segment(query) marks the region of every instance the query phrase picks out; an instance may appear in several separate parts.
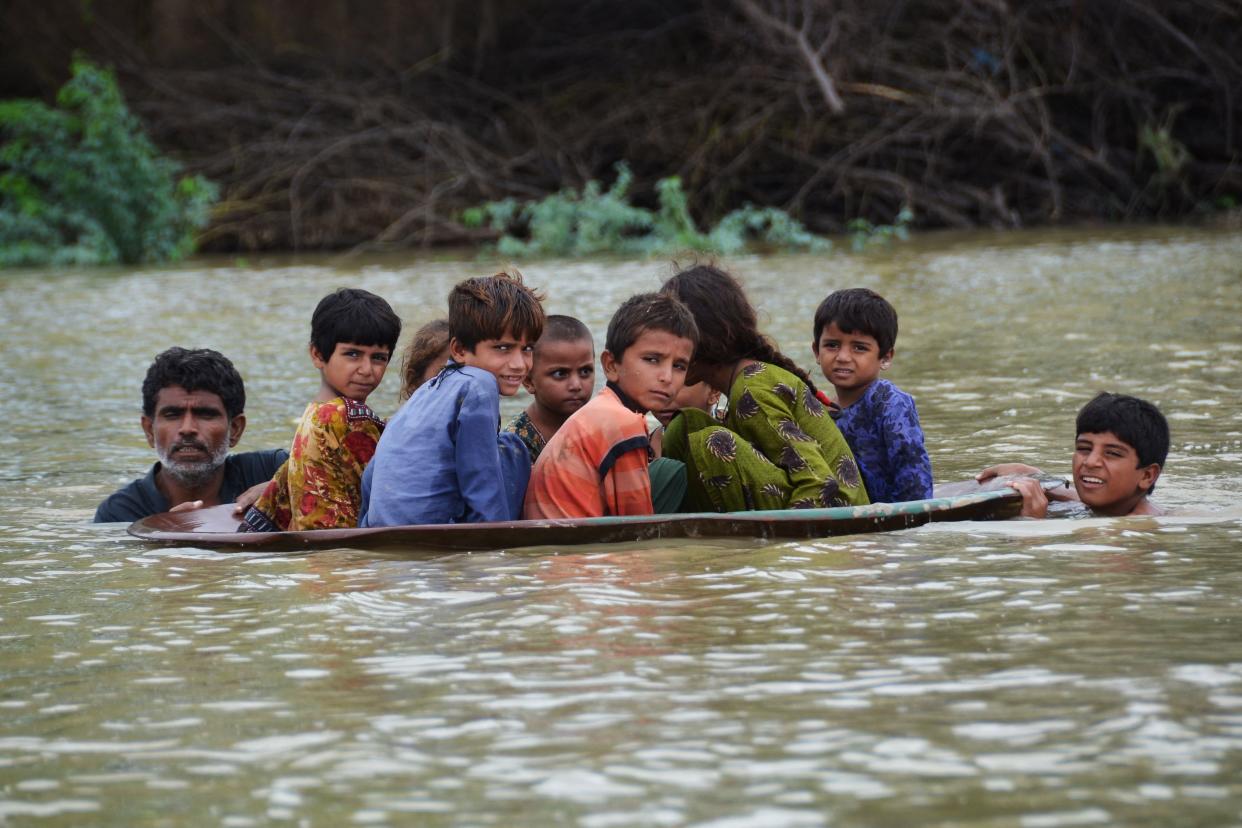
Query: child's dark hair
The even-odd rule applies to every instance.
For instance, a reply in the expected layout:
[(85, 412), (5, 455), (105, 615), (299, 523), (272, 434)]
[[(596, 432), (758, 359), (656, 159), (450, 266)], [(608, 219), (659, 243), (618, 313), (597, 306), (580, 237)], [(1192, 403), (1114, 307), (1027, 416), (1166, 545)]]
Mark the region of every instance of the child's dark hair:
[(620, 360), (625, 351), (647, 330), (663, 331), (691, 341), (697, 348), (699, 331), (691, 311), (681, 302), (671, 295), (663, 293), (645, 293), (635, 295), (626, 300), (613, 315), (607, 330), (605, 347), (616, 360)]
[(400, 401), (408, 399), (419, 386), (424, 375), (434, 359), (447, 350), (449, 338), (449, 325), (447, 319), (441, 318), (425, 324), (416, 331), (404, 354), (402, 374), (402, 385), (399, 396)]
[(1167, 421), (1163, 414), (1150, 402), (1132, 396), (1103, 392), (1084, 405), (1076, 417), (1076, 434), (1111, 432), (1134, 449), (1138, 458), (1138, 467), (1144, 467), (1154, 463), (1164, 467), (1170, 443), (1170, 433)]
[(450, 338), (455, 339), (465, 349), (472, 352), (479, 342), (491, 339), (500, 339), (508, 333), (516, 337), (523, 337), (531, 344), (538, 340), (543, 331), (545, 316), (541, 303), (543, 297), (523, 283), (522, 275), (516, 271), (512, 273), (501, 272), (492, 276), (471, 278), (457, 284), (448, 296)]
[(312, 316), (310, 342), (324, 361), (329, 360), (334, 352), (337, 344), (343, 342), (369, 346), (388, 346), (390, 353), (394, 350), (401, 331), (401, 320), (384, 299), (363, 289), (341, 288), (320, 300)]
[(898, 329), (897, 313), (890, 303), (874, 291), (864, 288), (852, 288), (832, 292), (821, 303), (815, 312), (813, 342), (817, 350), (822, 331), (833, 322), (843, 333), (859, 333), (871, 336), (876, 340), (880, 355), (884, 355), (894, 347)]
[(538, 344), (560, 342), (575, 342), (581, 340), (585, 340), (593, 344), (593, 338), (588, 327), (578, 319), (566, 315), (555, 314), (546, 316), (545, 325)]
[(205, 391), (219, 396), (230, 420), (245, 411), (245, 393), (242, 378), (231, 362), (219, 352), (208, 349), (190, 349), (172, 347), (159, 354), (149, 368), (142, 385), (143, 413), (148, 418), (154, 417), (158, 393), (166, 387), (179, 386), (188, 392)]
[(705, 332), (695, 354), (695, 361), (717, 365), (726, 365), (741, 359), (753, 359), (776, 365), (796, 375), (814, 391), (815, 386), (808, 374), (778, 350), (768, 337), (759, 332), (756, 313), (739, 282), (728, 273), (712, 265), (698, 264), (679, 272), (665, 282), (660, 292), (675, 296), (689, 309), (699, 330)]

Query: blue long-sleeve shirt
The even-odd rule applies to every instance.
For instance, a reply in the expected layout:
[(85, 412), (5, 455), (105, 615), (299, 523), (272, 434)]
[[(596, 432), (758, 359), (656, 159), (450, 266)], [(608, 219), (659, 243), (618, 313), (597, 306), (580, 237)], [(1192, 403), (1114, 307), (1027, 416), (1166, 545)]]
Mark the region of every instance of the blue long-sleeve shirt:
[(499, 434), (499, 397), (496, 379), (489, 372), (470, 366), (451, 365), (421, 387), (389, 421), (370, 465), (367, 503), (360, 525), (382, 526), (514, 520), (519, 518), (530, 471), (528, 450), (514, 434)]
[(933, 485), (930, 459), (924, 445), (924, 438), (913, 397), (897, 388), (889, 381), (880, 379), (872, 383), (860, 399), (844, 409), (836, 424), (850, 446), (872, 502), (890, 503), (932, 498)]

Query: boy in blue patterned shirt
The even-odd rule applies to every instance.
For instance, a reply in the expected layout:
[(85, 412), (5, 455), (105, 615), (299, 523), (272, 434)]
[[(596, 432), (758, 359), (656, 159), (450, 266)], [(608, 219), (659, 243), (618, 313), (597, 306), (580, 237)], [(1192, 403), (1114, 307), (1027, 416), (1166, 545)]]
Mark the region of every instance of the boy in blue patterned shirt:
[(842, 411), (836, 423), (853, 452), (872, 502), (900, 502), (933, 497), (931, 466), (913, 397), (878, 376), (891, 365), (898, 325), (896, 311), (883, 297), (863, 287), (832, 292), (820, 305), (815, 314), (812, 349), (824, 375), (835, 388)]

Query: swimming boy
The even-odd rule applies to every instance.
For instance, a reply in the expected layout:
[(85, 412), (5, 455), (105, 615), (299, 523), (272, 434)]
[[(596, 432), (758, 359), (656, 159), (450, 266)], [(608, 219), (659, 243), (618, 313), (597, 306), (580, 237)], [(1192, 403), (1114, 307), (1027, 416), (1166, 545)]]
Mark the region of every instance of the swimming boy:
[(368, 397), (381, 384), (401, 330), (401, 321), (384, 299), (367, 291), (346, 288), (322, 298), (311, 319), (310, 359), (322, 378), (318, 393), (306, 408), (293, 439), (289, 458), (277, 471), (261, 496), (243, 515), (241, 531), (287, 531), (355, 527), (358, 523), (361, 498), (360, 481), (364, 470), (374, 453), (385, 423), (365, 404)]
[(897, 315), (891, 304), (870, 289), (856, 288), (833, 292), (821, 303), (815, 314), (812, 349), (825, 377), (833, 384), (842, 413), (835, 423), (851, 448), (872, 502), (899, 502), (932, 498), (931, 466), (913, 397), (878, 375), (892, 364), (898, 326)]
[(646, 428), (646, 412), (666, 409), (681, 389), (698, 339), (698, 330), (688, 309), (673, 296), (650, 293), (633, 296), (618, 309), (609, 324), (601, 364), (608, 381), (605, 388), (566, 421), (546, 445), (532, 472), (524, 509), (526, 519), (635, 515), (653, 514), (653, 483), (649, 472), (650, 446)]
[(534, 348), (531, 372), (523, 384), (534, 400), (505, 426), (505, 431), (515, 433), (526, 445), (533, 465), (550, 438), (555, 434), (571, 415), (584, 406), (592, 395), (595, 377), (595, 357), (593, 341), (589, 329), (579, 320), (565, 315), (549, 315), (543, 331)]
[[(1170, 440), (1169, 426), (1163, 414), (1150, 402), (1127, 395), (1101, 393), (1085, 405), (1077, 414), (1075, 450), (1072, 462), (1073, 490), (1057, 489), (1046, 493), (1035, 479), (1024, 478), (1008, 483), (1023, 495), (1022, 516), (1042, 518), (1047, 514), (1049, 494), (1054, 500), (1079, 500), (1100, 516), (1161, 515), (1165, 510), (1149, 499), (1167, 457)], [(975, 479), (981, 482), (1004, 475), (1041, 475), (1039, 468), (1019, 463), (1006, 463), (984, 469)]]
[(521, 275), (500, 273), (493, 276), (468, 279), (455, 286), (449, 296), (449, 363), (437, 376), (419, 388), (390, 421), (375, 453), (363, 526), (378, 526), (503, 521), (519, 518), (530, 469), (529, 453), (515, 435), (499, 432), (499, 397), (515, 395), (530, 371), (533, 343), (541, 336), (545, 319), (539, 296), (522, 282)]

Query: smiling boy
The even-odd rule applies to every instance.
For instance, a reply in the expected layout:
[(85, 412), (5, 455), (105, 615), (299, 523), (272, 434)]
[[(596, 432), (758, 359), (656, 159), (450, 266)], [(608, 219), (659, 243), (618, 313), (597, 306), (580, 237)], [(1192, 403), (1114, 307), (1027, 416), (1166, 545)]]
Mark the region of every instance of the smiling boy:
[(367, 399), (383, 379), (402, 327), (400, 320), (385, 300), (366, 290), (343, 288), (321, 299), (312, 316), (309, 355), (321, 378), (319, 391), (305, 409), (292, 443), (289, 458), (277, 471), (260, 498), (243, 513), (241, 531), (285, 531), (355, 527), (358, 522), (361, 498), (360, 484), (363, 471), (373, 455), (385, 423), (365, 404)]
[[(1008, 484), (1023, 495), (1022, 517), (1046, 518), (1049, 494), (1055, 501), (1078, 500), (1100, 516), (1162, 515), (1165, 511), (1149, 498), (1166, 460), (1170, 441), (1169, 427), (1163, 414), (1152, 404), (1139, 398), (1105, 392), (1096, 396), (1079, 411), (1076, 422), (1077, 434), (1072, 464), (1073, 490), (1059, 489), (1047, 492), (1033, 479), (1023, 477)], [(975, 478), (982, 483), (997, 476), (1043, 474), (1038, 468), (1020, 463), (1010, 463), (989, 467)]]
[(812, 349), (825, 377), (833, 384), (842, 412), (836, 424), (852, 450), (872, 502), (899, 502), (931, 498), (933, 488), (931, 465), (913, 397), (878, 375), (891, 366), (898, 327), (896, 310), (882, 297), (869, 289), (857, 288), (833, 292), (821, 304), (815, 313)]
[(549, 315), (542, 334), (534, 347), (531, 371), (523, 386), (533, 397), (532, 402), (505, 426), (505, 431), (515, 433), (527, 446), (533, 465), (548, 442), (572, 414), (588, 403), (593, 391), (595, 378), (595, 357), (593, 341), (589, 330), (579, 319), (562, 315)]
[(653, 514), (653, 487), (649, 470), (650, 446), (646, 428), (646, 412), (667, 409), (682, 387), (699, 336), (692, 314), (680, 301), (668, 295), (650, 293), (633, 296), (618, 309), (609, 324), (601, 364), (608, 381), (599, 394), (570, 417), (546, 445), (532, 471), (524, 508), (524, 518), (572, 518), (627, 515)]
[(545, 319), (539, 295), (523, 284), (520, 274), (500, 273), (490, 277), (468, 279), (455, 286), (449, 296), (449, 363), (435, 378), (422, 385), (390, 420), (373, 460), (362, 526), (381, 526), (503, 521), (519, 518), (530, 469), (529, 453), (515, 434), (499, 433), (499, 397), (516, 395), (531, 368), (532, 346), (542, 332)]

